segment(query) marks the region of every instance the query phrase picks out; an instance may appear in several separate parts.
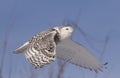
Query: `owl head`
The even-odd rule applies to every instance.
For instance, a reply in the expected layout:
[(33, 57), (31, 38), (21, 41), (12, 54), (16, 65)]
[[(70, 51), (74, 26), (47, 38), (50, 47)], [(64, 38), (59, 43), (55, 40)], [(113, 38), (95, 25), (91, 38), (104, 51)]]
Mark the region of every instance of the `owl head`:
[(61, 26), (59, 27), (54, 27), (55, 30), (59, 33), (61, 41), (62, 40), (68, 38), (72, 35), (73, 29), (72, 27), (68, 26)]

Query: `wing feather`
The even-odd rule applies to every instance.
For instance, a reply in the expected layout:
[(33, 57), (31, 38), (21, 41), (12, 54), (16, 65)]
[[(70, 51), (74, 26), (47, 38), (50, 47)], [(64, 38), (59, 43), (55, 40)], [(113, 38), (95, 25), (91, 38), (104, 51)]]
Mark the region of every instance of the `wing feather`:
[(78, 65), (82, 67), (87, 68), (91, 70), (93, 70), (97, 72), (101, 67), (101, 65), (97, 59), (92, 55), (90, 53), (85, 47), (76, 43), (70, 39), (68, 39), (61, 41), (57, 46), (56, 50), (58, 50), (56, 52), (58, 57), (70, 62), (74, 64)]
[(29, 42), (26, 42), (26, 43), (22, 45), (22, 46), (18, 48), (14, 51), (12, 52), (15, 54), (21, 53), (25, 51), (28, 47), (29, 46)]
[(36, 68), (44, 66), (46, 64), (50, 63), (50, 62), (55, 60), (56, 50), (56, 43), (54, 39), (55, 39), (57, 32), (54, 30), (51, 29), (44, 31), (36, 35), (30, 40), (24, 44), (19, 48), (14, 51), (14, 53), (23, 53), (29, 62)]
[(32, 65), (36, 68), (42, 67), (43, 66), (49, 63), (50, 63), (50, 62), (55, 60), (56, 48), (56, 44), (54, 40), (54, 38), (56, 34), (56, 32), (54, 31), (49, 31), (51, 32), (40, 34), (41, 35), (37, 35), (37, 37), (35, 37), (31, 40), (30, 41), (30, 46), (26, 49), (25, 53), (24, 51), (25, 56)]

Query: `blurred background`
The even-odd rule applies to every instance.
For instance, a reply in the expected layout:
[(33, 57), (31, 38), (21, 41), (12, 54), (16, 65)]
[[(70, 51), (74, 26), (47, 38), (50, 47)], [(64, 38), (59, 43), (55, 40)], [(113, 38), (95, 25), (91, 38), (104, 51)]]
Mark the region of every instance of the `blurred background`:
[[(118, 0), (58, 0), (6, 0), (0, 0), (0, 78), (120, 78), (120, 73), (119, 75), (120, 69), (120, 16), (120, 1)], [(93, 71), (88, 70), (68, 63), (58, 59), (50, 64), (40, 69), (34, 69), (28, 62), (22, 54), (16, 55), (12, 53), (15, 49), (22, 45), (22, 44), (28, 40), (33, 36), (38, 33), (54, 26), (59, 26), (62, 25), (70, 25), (74, 27), (75, 31), (73, 34), (73, 40), (78, 42), (88, 48), (91, 53), (98, 59), (100, 60), (101, 64), (108, 62), (108, 64), (102, 68), (103, 72), (100, 72), (96, 73)]]

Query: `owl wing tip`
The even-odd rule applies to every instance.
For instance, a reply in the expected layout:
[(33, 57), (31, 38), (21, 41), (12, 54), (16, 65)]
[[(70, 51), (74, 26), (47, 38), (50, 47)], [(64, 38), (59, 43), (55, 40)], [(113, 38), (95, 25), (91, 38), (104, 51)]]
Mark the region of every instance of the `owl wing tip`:
[(16, 54), (18, 54), (21, 53), (15, 50), (11, 53)]
[(13, 54), (18, 54), (24, 52), (22, 51), (25, 51), (20, 48), (19, 48), (15, 50), (14, 49)]
[(11, 53), (16, 54), (18, 54), (18, 52), (16, 52), (16, 50)]
[(29, 41), (25, 43), (21, 46), (15, 50), (14, 49), (13, 54), (18, 54), (23, 52), (27, 49), (29, 45)]
[(13, 51), (13, 54), (18, 54), (22, 52), (18, 50), (20, 49), (17, 49)]

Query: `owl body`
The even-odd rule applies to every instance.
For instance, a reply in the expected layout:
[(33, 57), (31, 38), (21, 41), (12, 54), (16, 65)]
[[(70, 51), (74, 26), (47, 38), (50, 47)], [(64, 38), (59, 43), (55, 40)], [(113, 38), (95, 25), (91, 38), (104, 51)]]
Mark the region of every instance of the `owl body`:
[(36, 68), (43, 67), (45, 65), (50, 63), (55, 60), (56, 54), (56, 47), (57, 43), (61, 42), (59, 41), (65, 38), (66, 36), (67, 38), (67, 35), (63, 38), (60, 36), (64, 34), (59, 33), (62, 31), (62, 27), (55, 27), (51, 29), (49, 29), (40, 33), (36, 35), (31, 39), (27, 42), (27, 45), (26, 43), (22, 46), (13, 52), (16, 53), (20, 53), (22, 52), (30, 63)]
[(36, 35), (31, 39), (20, 47), (14, 51), (15, 54), (22, 53), (23, 53), (28, 61), (36, 68), (40, 68), (47, 64), (48, 64), (55, 60), (57, 56), (58, 57), (61, 58), (73, 64), (96, 71), (96, 73), (99, 69), (100, 71), (101, 65), (97, 59), (89, 53), (89, 51), (83, 46), (82, 45), (75, 42), (70, 38), (72, 34), (73, 30), (73, 28), (69, 26), (57, 26), (59, 27), (55, 27), (44, 31)]

